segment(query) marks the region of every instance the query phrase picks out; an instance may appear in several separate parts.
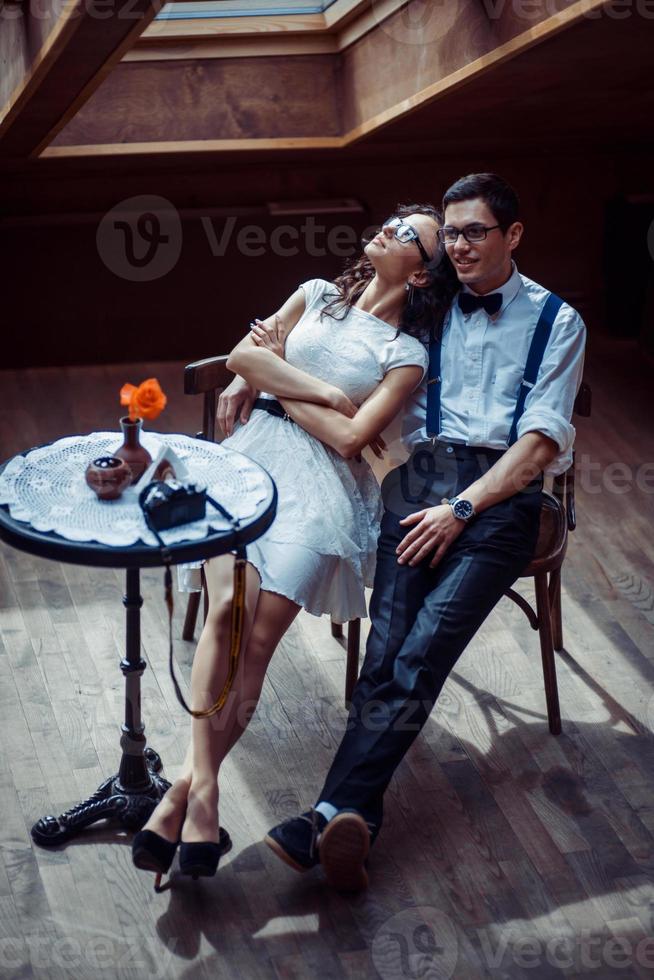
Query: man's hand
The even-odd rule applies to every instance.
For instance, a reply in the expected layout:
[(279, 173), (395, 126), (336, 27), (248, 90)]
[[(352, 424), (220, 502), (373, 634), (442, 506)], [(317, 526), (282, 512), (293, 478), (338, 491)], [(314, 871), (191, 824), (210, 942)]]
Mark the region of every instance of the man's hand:
[(413, 567), (425, 559), (431, 552), (436, 550), (428, 567), (434, 568), (438, 563), (449, 546), (459, 535), (465, 527), (465, 522), (455, 517), (450, 506), (446, 504), (428, 508), (410, 515), (398, 522), (403, 526), (416, 525), (402, 540), (396, 549), (399, 564), (408, 564)]
[(251, 336), (254, 343), (259, 347), (266, 348), (284, 360), (285, 347), (285, 343), (282, 333), (279, 318), (275, 313), (274, 324), (270, 325), (256, 318), (251, 325)]
[(249, 419), (253, 405), (258, 393), (249, 383), (237, 375), (231, 383), (223, 391), (219, 397), (216, 419), (225, 436), (231, 436), (237, 414), (244, 425)]

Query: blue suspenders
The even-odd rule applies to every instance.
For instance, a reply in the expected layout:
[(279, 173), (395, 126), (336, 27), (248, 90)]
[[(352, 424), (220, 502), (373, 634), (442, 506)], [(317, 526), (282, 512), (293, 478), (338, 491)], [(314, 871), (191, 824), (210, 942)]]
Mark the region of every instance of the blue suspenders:
[(549, 339), (553, 325), (563, 300), (554, 294), (550, 293), (541, 312), (531, 343), (524, 372), (523, 379), (519, 389), (516, 407), (508, 440), (508, 446), (513, 445), (517, 438), (517, 428), (519, 420), (523, 413), (526, 399), (529, 392), (536, 382), (539, 370), (547, 343)]
[[(517, 440), (517, 428), (519, 420), (523, 413), (527, 395), (535, 383), (553, 325), (563, 300), (550, 292), (541, 312), (531, 343), (521, 385), (518, 394), (516, 406), (507, 445), (511, 445)], [(429, 438), (435, 438), (441, 430), (441, 339), (432, 339), (430, 343), (427, 397), (427, 433)]]
[(445, 327), (444, 323), (440, 339), (432, 338), (430, 342), (429, 351), (428, 383), (427, 392), (427, 408), (426, 421), (428, 438), (434, 438), (439, 434), (441, 427), (441, 412), (440, 408), (441, 396), (441, 340)]

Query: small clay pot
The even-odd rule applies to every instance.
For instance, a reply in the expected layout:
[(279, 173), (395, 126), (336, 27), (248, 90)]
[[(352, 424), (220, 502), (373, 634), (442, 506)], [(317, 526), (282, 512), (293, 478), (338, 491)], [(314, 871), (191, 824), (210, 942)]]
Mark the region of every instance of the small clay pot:
[(85, 472), (86, 483), (96, 494), (101, 500), (112, 500), (118, 498), (126, 487), (131, 484), (133, 477), (131, 468), (124, 460), (114, 456), (105, 456), (94, 459), (88, 466)]

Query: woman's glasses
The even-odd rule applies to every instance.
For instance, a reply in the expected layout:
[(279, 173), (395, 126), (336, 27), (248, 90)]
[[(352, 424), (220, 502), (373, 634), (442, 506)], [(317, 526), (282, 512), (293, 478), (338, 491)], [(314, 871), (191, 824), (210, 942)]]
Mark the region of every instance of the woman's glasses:
[(486, 239), (488, 231), (496, 229), (501, 225), (489, 226), (485, 226), (479, 223), (472, 223), (461, 229), (447, 225), (438, 230), (437, 234), (441, 243), (446, 244), (455, 244), (461, 234), (468, 243), (478, 243)]
[(392, 217), (382, 224), (382, 229), (389, 227), (393, 229), (395, 238), (403, 244), (407, 244), (411, 242), (415, 241), (423, 261), (427, 263), (431, 261), (429, 256), (424, 247), (416, 230), (409, 224), (399, 217)]

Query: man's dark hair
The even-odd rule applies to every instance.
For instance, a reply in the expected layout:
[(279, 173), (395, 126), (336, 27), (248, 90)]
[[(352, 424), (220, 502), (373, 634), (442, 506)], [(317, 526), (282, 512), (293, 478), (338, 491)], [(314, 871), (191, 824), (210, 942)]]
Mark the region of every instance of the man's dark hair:
[(457, 180), (445, 193), (443, 199), (443, 213), (449, 204), (480, 198), (486, 203), (504, 233), (512, 223), (518, 220), (519, 210), (519, 200), (517, 194), (507, 181), (493, 173), (479, 173), (465, 176)]

